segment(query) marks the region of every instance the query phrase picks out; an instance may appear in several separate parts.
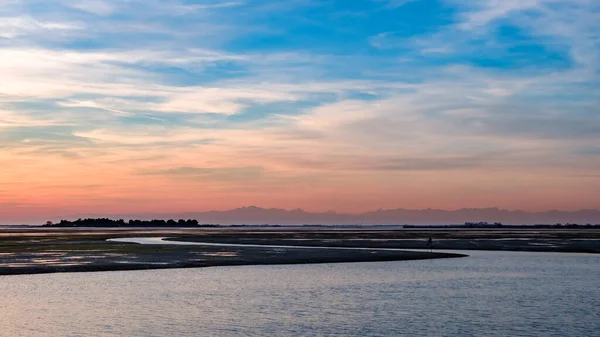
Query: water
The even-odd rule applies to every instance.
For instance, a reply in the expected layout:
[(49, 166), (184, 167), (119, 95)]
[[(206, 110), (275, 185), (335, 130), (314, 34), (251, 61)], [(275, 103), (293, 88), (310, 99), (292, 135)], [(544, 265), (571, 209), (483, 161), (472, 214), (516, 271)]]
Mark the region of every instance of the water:
[(278, 248), (283, 249), (287, 248), (308, 249), (322, 249), (324, 248), (336, 250), (366, 250), (371, 251), (375, 250), (386, 251), (428, 251), (425, 249), (414, 249), (392, 248), (377, 248), (355, 247), (318, 246), (286, 245), (258, 244), (241, 244), (235, 243), (231, 244), (227, 243), (200, 242), (180, 241), (168, 240), (168, 237), (127, 237), (123, 238), (113, 238), (105, 240), (111, 242), (130, 243), (134, 243), (150, 245), (189, 245), (208, 246), (231, 247), (243, 247), (266, 248)]
[(470, 258), (391, 262), (273, 266), (255, 266), (111, 272), (11, 276), (0, 277), (0, 336), (448, 336), (600, 336), (600, 256), (579, 254), (504, 252), (468, 252)]

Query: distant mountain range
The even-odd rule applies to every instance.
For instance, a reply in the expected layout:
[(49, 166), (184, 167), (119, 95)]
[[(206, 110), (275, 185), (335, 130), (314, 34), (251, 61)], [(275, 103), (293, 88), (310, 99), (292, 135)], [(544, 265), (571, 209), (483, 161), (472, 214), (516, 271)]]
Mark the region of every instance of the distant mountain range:
[(515, 224), (552, 224), (561, 223), (596, 224), (600, 223), (600, 209), (589, 209), (574, 211), (560, 211), (554, 210), (546, 212), (529, 212), (518, 210), (506, 210), (495, 208), (481, 208), (452, 210), (426, 209), (421, 210), (393, 209), (371, 211), (358, 214), (353, 214), (333, 212), (307, 212), (301, 209), (290, 210), (271, 208), (267, 209), (253, 206), (223, 211), (194, 212), (171, 214), (147, 213), (142, 214), (88, 215), (74, 217), (108, 217), (114, 219), (139, 219), (143, 220), (160, 219), (196, 219), (202, 224), (324, 224), (395, 224), (430, 225), (461, 224), (467, 222), (500, 222), (506, 225)]

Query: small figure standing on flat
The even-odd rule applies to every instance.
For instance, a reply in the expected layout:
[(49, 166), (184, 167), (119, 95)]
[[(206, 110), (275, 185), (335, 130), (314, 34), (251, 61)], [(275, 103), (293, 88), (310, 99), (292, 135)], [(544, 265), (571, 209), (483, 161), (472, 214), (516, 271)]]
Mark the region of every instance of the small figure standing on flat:
[(433, 244), (432, 237), (429, 237), (427, 244), (427, 246), (430, 250), (431, 252)]

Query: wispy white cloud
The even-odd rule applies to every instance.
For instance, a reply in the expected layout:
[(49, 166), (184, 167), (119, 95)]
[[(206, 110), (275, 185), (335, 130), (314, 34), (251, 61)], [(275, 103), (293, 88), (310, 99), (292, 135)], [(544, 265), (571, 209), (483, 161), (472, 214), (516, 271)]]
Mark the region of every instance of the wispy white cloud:
[(57, 105), (62, 107), (79, 108), (83, 107), (84, 108), (95, 108), (112, 112), (123, 115), (130, 116), (134, 115), (134, 114), (124, 111), (106, 107), (101, 105), (94, 101), (84, 101), (70, 100), (68, 101), (63, 101), (57, 102)]
[(114, 13), (117, 9), (115, 2), (111, 2), (103, 0), (71, 0), (63, 3), (70, 7), (95, 14), (100, 15), (109, 15)]
[(461, 21), (456, 25), (460, 29), (477, 33), (483, 31), (487, 31), (497, 25), (502, 23), (519, 27), (535, 37), (547, 38), (544, 42), (550, 47), (558, 45), (569, 46), (573, 61), (586, 67), (596, 67), (599, 62), (600, 40), (600, 5), (596, 1), (582, 0), (565, 1), (561, 0), (486, 0), (481, 2), (460, 3), (468, 9), (460, 17)]
[(397, 8), (405, 5), (412, 2), (419, 1), (421, 0), (371, 0), (374, 1), (376, 3), (384, 3), (386, 8)]
[(0, 129), (4, 127), (27, 127), (48, 126), (66, 124), (67, 121), (55, 118), (51, 119), (35, 116), (12, 110), (6, 109), (0, 106)]
[(220, 2), (204, 4), (199, 4), (181, 5), (172, 8), (178, 8), (180, 12), (185, 13), (193, 11), (203, 10), (210, 9), (216, 9), (234, 7), (240, 6), (245, 3), (238, 1), (227, 1), (225, 2)]
[(509, 16), (515, 14), (519, 14), (524, 11), (536, 9), (543, 4), (555, 1), (556, 0), (482, 0), (484, 1), (474, 2), (466, 5), (472, 8), (461, 15), (462, 22), (460, 22), (458, 26), (462, 29), (474, 29), (483, 27), (497, 20), (505, 19)]
[(454, 5), (458, 10), (455, 14), (454, 22), (438, 27), (437, 32), (423, 36), (407, 36), (400, 31), (383, 32), (372, 37), (369, 42), (376, 48), (402, 50), (406, 51), (415, 50), (420, 54), (443, 54), (443, 56), (456, 56), (463, 60), (467, 60), (471, 57), (489, 51), (490, 55), (504, 53), (507, 57), (511, 57), (510, 49), (516, 46), (499, 41), (502, 36), (499, 27), (515, 27), (531, 41), (543, 45), (551, 51), (567, 50), (575, 64), (585, 68), (577, 75), (589, 77), (600, 64), (600, 23), (600, 6), (598, 2), (587, 0), (497, 0), (467, 1), (445, 0), (449, 4)]
[[(410, 88), (410, 85), (380, 81), (349, 80), (289, 83), (283, 82), (279, 83), (267, 82), (261, 77), (240, 80), (220, 81), (211, 85), (199, 86), (178, 86), (166, 85), (152, 69), (134, 68), (130, 66), (175, 66), (192, 71), (197, 71), (216, 62), (237, 62), (248, 65), (266, 66), (265, 61), (274, 67), (283, 62), (281, 71), (285, 71), (285, 65), (295, 55), (290, 55), (280, 60), (274, 55), (266, 60), (261, 55), (235, 54), (207, 50), (195, 49), (168, 52), (147, 50), (107, 50), (100, 52), (82, 52), (67, 50), (33, 49), (0, 49), (0, 69), (5, 80), (0, 83), (0, 93), (14, 101), (36, 99), (61, 99), (59, 106), (72, 108), (81, 107), (101, 108), (109, 111), (150, 110), (168, 113), (175, 112), (236, 114), (249, 105), (273, 102), (290, 102), (306, 99), (313, 94), (333, 93), (340, 94), (350, 91), (358, 91), (375, 94)], [(140, 101), (142, 97), (154, 99), (149, 102)], [(113, 98), (107, 102), (102, 97)], [(91, 99), (90, 95), (99, 96)]]
[(180, 128), (171, 130), (163, 128), (145, 128), (139, 131), (125, 130), (114, 130), (98, 129), (90, 131), (76, 131), (73, 136), (89, 139), (93, 141), (106, 144), (123, 145), (163, 144), (193, 142), (206, 139), (207, 138), (195, 130), (190, 128)]
[(30, 16), (18, 16), (14, 17), (0, 17), (0, 38), (12, 39), (20, 36), (34, 34), (39, 34), (43, 32), (53, 33), (60, 31), (82, 30), (84, 26), (80, 23), (74, 22), (39, 21)]
[(173, 96), (159, 106), (159, 110), (167, 112), (217, 113), (230, 114), (238, 113), (243, 107), (248, 105), (243, 103), (244, 99), (256, 103), (262, 103), (282, 101), (292, 101), (297, 100), (295, 96), (289, 93), (260, 90), (249, 88), (191, 88)]

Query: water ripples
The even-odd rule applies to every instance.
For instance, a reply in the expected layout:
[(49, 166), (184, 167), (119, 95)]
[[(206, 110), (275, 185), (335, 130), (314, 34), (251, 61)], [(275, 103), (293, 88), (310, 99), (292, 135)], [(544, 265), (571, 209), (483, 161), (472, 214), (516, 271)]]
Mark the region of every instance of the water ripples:
[(469, 252), (469, 258), (390, 262), (304, 265), (254, 266), (11, 276), (0, 277), (1, 307), (0, 336), (323, 336), (600, 336), (600, 317), (598, 280), (600, 276), (600, 255), (509, 252)]

